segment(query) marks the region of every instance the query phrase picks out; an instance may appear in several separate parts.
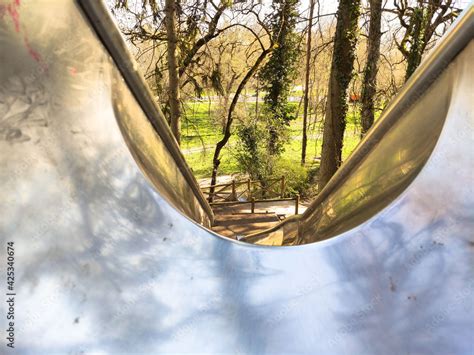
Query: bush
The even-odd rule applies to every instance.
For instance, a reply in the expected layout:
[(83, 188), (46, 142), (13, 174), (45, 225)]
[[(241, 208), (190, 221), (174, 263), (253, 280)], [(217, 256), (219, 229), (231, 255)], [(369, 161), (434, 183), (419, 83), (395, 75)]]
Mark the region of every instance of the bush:
[(272, 169), (272, 163), (273, 159), (269, 155), (265, 145), (267, 132), (257, 125), (249, 125), (247, 126), (240, 126), (237, 131), (238, 141), (235, 150), (235, 155), (240, 171), (248, 175), (253, 180), (259, 180), (263, 181), (270, 177)]
[(237, 129), (237, 137), (238, 139), (234, 148), (234, 156), (237, 162), (240, 172), (246, 174), (253, 180), (260, 180), (265, 186), (272, 179), (279, 178), (285, 176), (286, 189), (285, 196), (292, 197), (298, 194), (303, 197), (308, 197), (317, 193), (317, 184), (316, 177), (320, 166), (302, 166), (299, 161), (295, 161), (295, 157), (291, 158), (289, 157), (285, 158), (281, 155), (271, 155), (268, 151), (268, 147), (269, 131), (265, 125), (260, 122), (247, 125), (240, 125)]
[(319, 164), (317, 165), (313, 165), (307, 169), (308, 174), (307, 179), (307, 183), (308, 185), (303, 194), (306, 197), (313, 197), (318, 194), (319, 189), (318, 186), (318, 177), (320, 168)]
[(297, 194), (304, 195), (306, 194), (306, 190), (308, 189), (310, 185), (308, 179), (308, 170), (303, 166), (297, 162), (282, 158), (276, 162), (274, 169), (274, 177), (285, 176), (286, 188), (286, 196), (293, 196)]

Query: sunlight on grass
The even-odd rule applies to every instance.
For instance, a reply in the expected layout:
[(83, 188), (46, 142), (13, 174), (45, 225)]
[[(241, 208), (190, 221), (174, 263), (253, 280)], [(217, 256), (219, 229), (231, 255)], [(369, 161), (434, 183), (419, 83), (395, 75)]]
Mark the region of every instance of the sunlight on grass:
[[(216, 118), (218, 104), (205, 101), (197, 101), (185, 103), (185, 115), (182, 125), (182, 143), (181, 148), (187, 161), (194, 173), (197, 179), (210, 177), (212, 170), (212, 162), (215, 145), (223, 136), (221, 122)], [(299, 117), (290, 124), (289, 131), (290, 140), (286, 143), (282, 159), (299, 164), (301, 159), (302, 129), (302, 116), (300, 111)], [(322, 124), (318, 123), (309, 125), (307, 152), (307, 166), (318, 164), (318, 159), (321, 155), (322, 135)], [(345, 134), (343, 152), (343, 159), (347, 158), (360, 141), (360, 132), (356, 114), (353, 110), (348, 113), (348, 121)], [(228, 144), (223, 150), (221, 156), (221, 163), (219, 169), (219, 175), (238, 173), (238, 166), (232, 148), (236, 142), (236, 137), (232, 136)], [(254, 112), (255, 103), (239, 103), (239, 109), (243, 110), (247, 109), (250, 115)], [(235, 120), (233, 129), (238, 125), (238, 120)], [(294, 101), (291, 105), (298, 105)]]

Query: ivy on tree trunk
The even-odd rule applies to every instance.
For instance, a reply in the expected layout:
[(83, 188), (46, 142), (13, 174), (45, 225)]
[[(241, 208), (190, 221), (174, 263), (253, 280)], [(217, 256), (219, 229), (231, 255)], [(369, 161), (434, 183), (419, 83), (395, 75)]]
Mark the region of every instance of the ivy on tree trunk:
[(321, 190), (327, 183), (339, 167), (341, 163), (343, 140), (346, 123), (347, 103), (347, 89), (352, 77), (354, 57), (354, 53), (357, 40), (357, 27), (360, 10), (360, 0), (340, 0), (337, 14), (337, 21), (329, 85), (323, 136), (322, 153), (319, 180), (319, 189)]
[(367, 47), (367, 57), (364, 72), (362, 87), (361, 104), (362, 102), (361, 116), (362, 135), (365, 135), (374, 122), (374, 102), (376, 91), (376, 80), (378, 68), (378, 64), (380, 55), (381, 27), (382, 4), (382, 0), (370, 0), (370, 20)]
[(165, 13), (165, 18), (167, 37), (167, 55), (169, 84), (169, 102), (170, 122), (171, 130), (177, 141), (180, 145), (180, 121), (181, 115), (179, 82), (178, 67), (178, 63), (176, 55), (177, 38), (176, 23), (176, 2), (171, 0), (166, 0)]
[(311, 53), (312, 41), (313, 13), (314, 15), (315, 0), (310, 0), (310, 6), (308, 26), (308, 30), (306, 48), (305, 78), (304, 97), (303, 121), (302, 138), (302, 149), (301, 164), (304, 165), (306, 161), (307, 135), (308, 110), (309, 108), (310, 70), (311, 70), (310, 65)]

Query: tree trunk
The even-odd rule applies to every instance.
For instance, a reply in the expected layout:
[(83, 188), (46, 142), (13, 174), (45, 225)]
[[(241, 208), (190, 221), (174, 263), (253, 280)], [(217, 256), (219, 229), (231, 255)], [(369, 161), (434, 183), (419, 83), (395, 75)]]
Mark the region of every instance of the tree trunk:
[(258, 79), (257, 77), (256, 86), (256, 94), (255, 111), (255, 120), (258, 120), (259, 116), (259, 83)]
[(247, 83), (254, 74), (266, 56), (272, 51), (273, 47), (270, 47), (262, 52), (254, 64), (247, 73), (240, 83), (235, 93), (228, 112), (226, 124), (223, 137), (216, 145), (216, 146), (213, 158), (213, 168), (211, 178), (211, 184), (209, 200), (211, 203), (213, 199), (214, 187), (212, 186), (216, 184), (217, 174), (220, 163), (220, 154), (222, 150), (227, 143), (231, 136), (231, 128), (233, 120), (233, 112), (238, 103), (239, 97), (242, 91), (245, 87)]
[(352, 76), (354, 58), (354, 54), (357, 37), (356, 31), (360, 9), (360, 0), (340, 0), (337, 13), (337, 21), (329, 85), (323, 136), (322, 153), (319, 180), (319, 189), (321, 190), (327, 183), (341, 164), (341, 160), (344, 132), (345, 131), (347, 106), (347, 89)]
[(169, 96), (170, 122), (171, 130), (177, 141), (180, 145), (180, 122), (181, 114), (180, 99), (179, 84), (178, 67), (176, 55), (177, 40), (176, 25), (176, 1), (166, 0), (165, 9), (165, 21), (167, 36), (167, 46), (168, 44), (167, 53), (168, 68), (169, 84)]
[(304, 165), (306, 161), (307, 135), (308, 110), (309, 102), (309, 92), (310, 70), (311, 48), (312, 36), (313, 14), (314, 12), (315, 0), (310, 0), (310, 5), (309, 18), (307, 39), (306, 48), (305, 86), (304, 97), (303, 127), (302, 132), (302, 149), (301, 164)]
[(424, 43), (423, 36), (423, 32), (427, 30), (423, 25), (423, 8), (415, 8), (414, 12), (412, 16), (413, 30), (413, 34), (411, 40), (411, 44), (408, 55), (407, 60), (407, 65), (405, 77), (406, 82), (414, 72), (421, 62), (423, 53), (426, 46), (428, 42)]
[(376, 78), (378, 70), (378, 65), (380, 54), (381, 28), (382, 0), (370, 0), (370, 21), (367, 48), (367, 56), (364, 73), (364, 77), (362, 87), (362, 91), (361, 100), (362, 104), (361, 113), (361, 122), (362, 130), (361, 135), (364, 136), (374, 122), (374, 100), (376, 92)]

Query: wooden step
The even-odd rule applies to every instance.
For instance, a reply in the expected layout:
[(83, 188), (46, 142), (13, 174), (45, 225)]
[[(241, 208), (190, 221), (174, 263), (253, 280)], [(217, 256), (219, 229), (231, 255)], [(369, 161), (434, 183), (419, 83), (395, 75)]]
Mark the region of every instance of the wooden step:
[(219, 234), (233, 239), (237, 239), (236, 237), (240, 235), (246, 235), (262, 231), (272, 227), (280, 222), (278, 216), (274, 213), (237, 213), (233, 214), (218, 214), (215, 216), (214, 225), (211, 229)]

